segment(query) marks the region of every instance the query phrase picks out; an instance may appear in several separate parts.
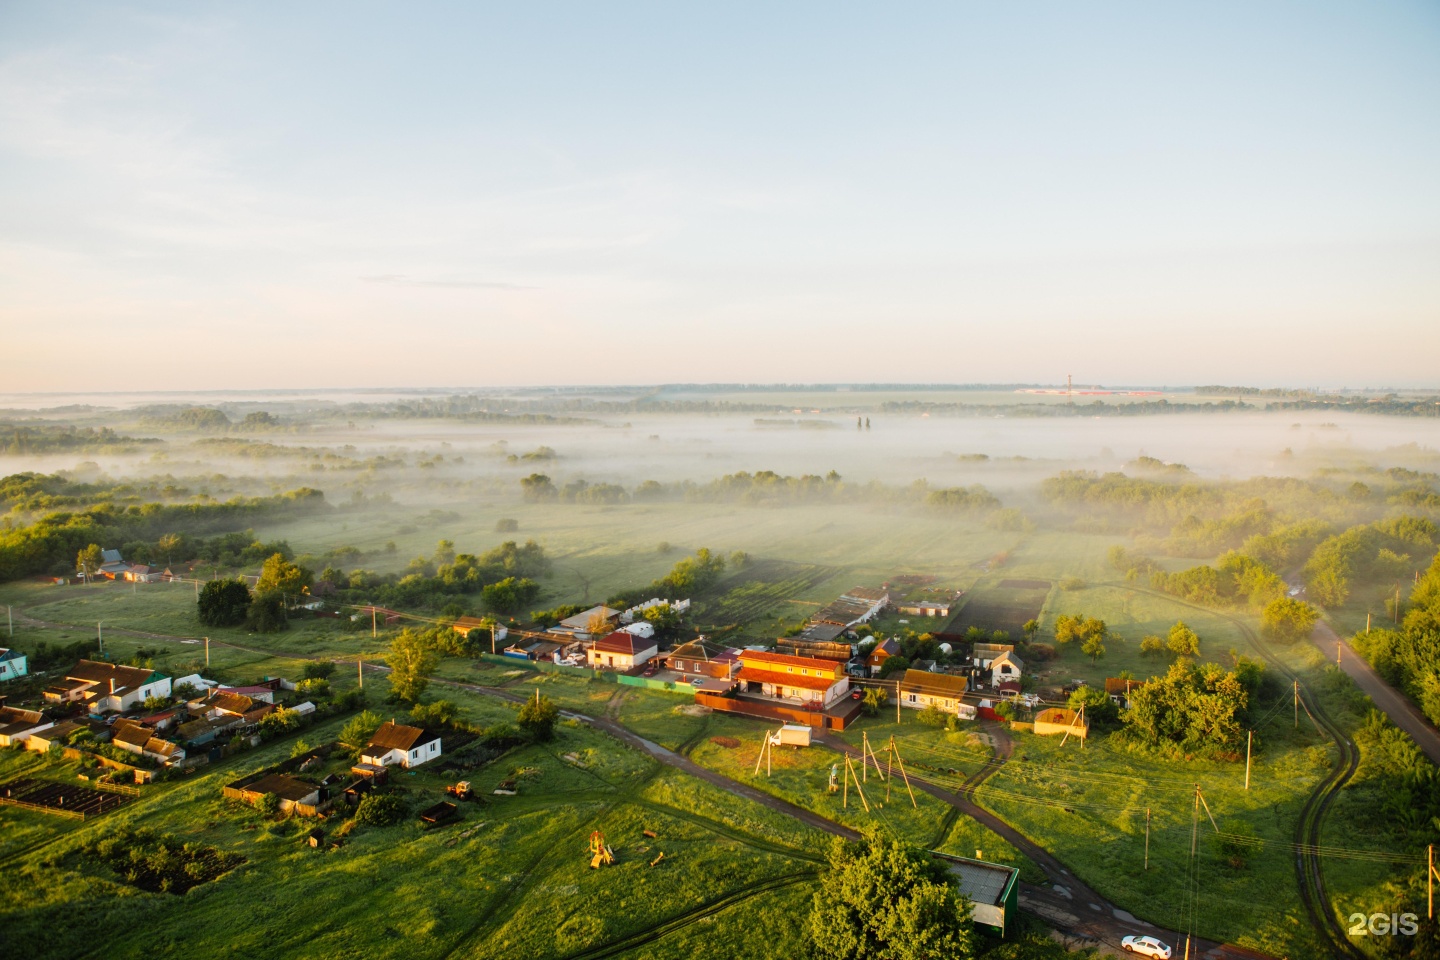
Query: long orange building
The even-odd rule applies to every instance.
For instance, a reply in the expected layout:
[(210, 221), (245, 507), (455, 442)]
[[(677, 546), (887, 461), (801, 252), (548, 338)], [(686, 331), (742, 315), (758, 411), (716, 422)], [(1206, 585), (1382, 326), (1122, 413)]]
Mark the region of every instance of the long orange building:
[(849, 691), (849, 680), (844, 671), (844, 665), (834, 661), (761, 651), (742, 650), (739, 655), (741, 668), (736, 678), (746, 692), (829, 707), (845, 697)]

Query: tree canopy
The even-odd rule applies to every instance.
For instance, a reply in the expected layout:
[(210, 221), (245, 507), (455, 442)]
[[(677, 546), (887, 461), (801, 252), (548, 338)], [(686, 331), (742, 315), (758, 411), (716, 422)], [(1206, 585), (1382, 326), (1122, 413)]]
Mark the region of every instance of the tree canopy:
[(199, 620), (203, 625), (217, 627), (236, 626), (245, 621), (252, 601), (251, 591), (242, 579), (222, 579), (207, 582), (201, 590), (197, 604)]
[(943, 864), (919, 849), (871, 828), (858, 843), (835, 837), (828, 853), (828, 868), (812, 901), (809, 932), (817, 954), (832, 960), (928, 960), (941, 957), (961, 959), (973, 957), (975, 950), (970, 905)]

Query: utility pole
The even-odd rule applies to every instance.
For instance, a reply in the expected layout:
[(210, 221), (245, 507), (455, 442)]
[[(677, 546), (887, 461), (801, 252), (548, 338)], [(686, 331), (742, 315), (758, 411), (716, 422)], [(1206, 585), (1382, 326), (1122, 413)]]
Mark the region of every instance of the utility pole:
[(97, 621), (97, 649), (103, 653), (103, 621)]
[(1341, 663), (1342, 641), (1337, 638), (1337, 653), (1336, 664), (1338, 665)]
[(376, 609), (372, 603), (372, 638), (378, 637), (378, 618)]
[(1298, 709), (1299, 705), (1298, 694), (1298, 680), (1293, 682), (1294, 696), (1294, 726), (1297, 731), (1298, 729)]
[(1434, 907), (1433, 884), (1435, 877), (1440, 875), (1434, 864), (1434, 845), (1430, 844), (1427, 848), (1427, 883), (1428, 919), (1434, 919)]
[(363, 660), (357, 658), (358, 687), (363, 690)]
[(1245, 786), (1245, 790), (1249, 791), (1251, 767), (1251, 749), (1253, 738), (1253, 731), (1247, 731), (1247, 750), (1246, 763)]
[(1144, 870), (1148, 872), (1148, 848), (1150, 836), (1150, 822), (1151, 812), (1148, 806), (1146, 810), (1145, 835), (1144, 860)]
[(210, 639), (208, 636), (204, 638), (205, 644), (205, 661), (207, 668), (210, 666)]
[(7, 623), (9, 636), (13, 639), (13, 617), (10, 605), (7, 605)]
[(492, 656), (496, 654), (496, 625), (493, 619), (490, 625), (490, 630), (492, 637)]

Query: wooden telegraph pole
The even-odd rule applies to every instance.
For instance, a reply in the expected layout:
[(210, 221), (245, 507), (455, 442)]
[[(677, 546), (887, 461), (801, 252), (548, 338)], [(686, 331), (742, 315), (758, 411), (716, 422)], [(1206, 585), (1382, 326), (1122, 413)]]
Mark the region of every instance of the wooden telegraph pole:
[(1427, 884), (1428, 918), (1434, 920), (1434, 909), (1433, 880), (1440, 875), (1434, 864), (1434, 844), (1427, 846)]
[(1293, 681), (1294, 699), (1294, 726), (1297, 731), (1298, 729), (1298, 710), (1299, 706), (1298, 693), (1298, 680)]
[(357, 658), (358, 687), (363, 690), (363, 660)]
[(1148, 872), (1148, 849), (1150, 834), (1150, 822), (1151, 812), (1149, 806), (1146, 809), (1145, 834), (1144, 861), (1144, 870)]
[(204, 638), (205, 644), (205, 661), (207, 668), (210, 666), (210, 639), (208, 636)]
[(1253, 738), (1253, 731), (1247, 731), (1247, 755), (1246, 762), (1245, 791), (1249, 790), (1251, 766), (1251, 749)]
[(378, 618), (376, 609), (372, 603), (372, 638), (378, 637)]
[[(903, 762), (903, 759), (892, 734), (887, 751), (893, 762), (898, 763), (907, 791), (912, 802), (912, 807), (918, 808)], [(887, 801), (888, 797), (889, 785), (887, 781)]]

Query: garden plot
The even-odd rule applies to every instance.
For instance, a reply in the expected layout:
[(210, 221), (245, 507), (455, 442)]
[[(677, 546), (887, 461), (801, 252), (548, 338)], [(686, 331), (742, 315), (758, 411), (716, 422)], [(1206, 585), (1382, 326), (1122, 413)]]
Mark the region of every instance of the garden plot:
[(1007, 579), (996, 583), (980, 583), (976, 585), (962, 608), (941, 632), (949, 636), (961, 635), (971, 628), (976, 627), (987, 632), (1003, 630), (1013, 638), (1019, 638), (1027, 621), (1039, 618), (1050, 590), (1050, 582), (1038, 580)]

